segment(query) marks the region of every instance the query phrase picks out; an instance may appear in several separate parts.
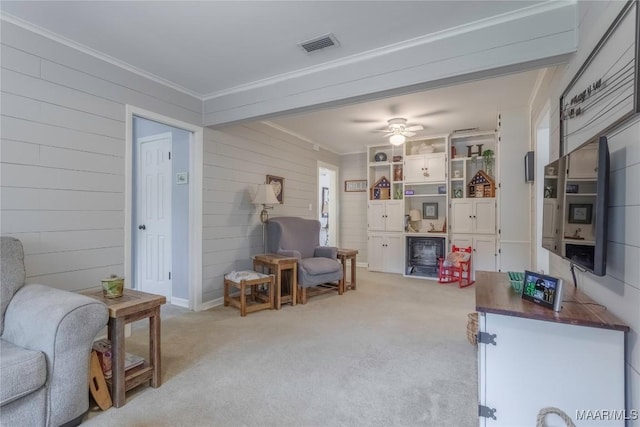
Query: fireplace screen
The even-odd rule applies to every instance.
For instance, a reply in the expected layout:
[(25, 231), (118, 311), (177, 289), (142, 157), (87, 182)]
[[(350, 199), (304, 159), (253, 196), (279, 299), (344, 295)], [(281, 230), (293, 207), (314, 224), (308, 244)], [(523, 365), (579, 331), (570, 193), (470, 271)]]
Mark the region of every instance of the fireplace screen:
[(411, 275), (437, 277), (438, 271), (438, 258), (445, 256), (445, 238), (441, 237), (408, 237), (407, 242), (407, 265), (406, 274)]

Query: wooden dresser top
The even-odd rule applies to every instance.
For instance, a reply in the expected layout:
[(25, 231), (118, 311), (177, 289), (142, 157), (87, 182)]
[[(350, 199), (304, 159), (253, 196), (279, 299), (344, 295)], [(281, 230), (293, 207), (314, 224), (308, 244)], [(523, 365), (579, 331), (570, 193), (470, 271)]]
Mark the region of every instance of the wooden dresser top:
[(563, 291), (563, 300), (561, 312), (556, 312), (521, 298), (520, 294), (513, 291), (506, 273), (479, 271), (476, 274), (475, 290), (476, 294), (476, 311), (553, 322), (624, 331), (629, 331), (629, 326), (612, 314), (603, 306), (598, 304), (582, 292), (570, 284), (565, 284)]

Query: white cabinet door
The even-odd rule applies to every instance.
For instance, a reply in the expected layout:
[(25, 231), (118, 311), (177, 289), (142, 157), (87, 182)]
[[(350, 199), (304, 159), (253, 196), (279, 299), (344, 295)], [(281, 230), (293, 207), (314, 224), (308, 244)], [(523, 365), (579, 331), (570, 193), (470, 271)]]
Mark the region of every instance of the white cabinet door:
[[(581, 326), (487, 313), (480, 316), (480, 331), (496, 335), (497, 345), (478, 344), (479, 404), (496, 410), (496, 420), (480, 417), (478, 425), (490, 427), (534, 426), (536, 417), (542, 407), (551, 406), (563, 409), (580, 427), (608, 427), (625, 425), (624, 417), (591, 417), (576, 422), (576, 411), (589, 412), (589, 408), (624, 408), (625, 395), (624, 374), (624, 333), (620, 331)], [(549, 425), (566, 425), (556, 416), (548, 416)], [(549, 362), (550, 353), (560, 358), (556, 363)], [(598, 410), (591, 410), (592, 415)]]
[(376, 271), (394, 273), (402, 273), (404, 262), (403, 237), (401, 234), (371, 234), (369, 237), (368, 251), (369, 257), (369, 271)]
[(446, 162), (445, 153), (435, 153), (416, 156), (405, 157), (405, 182), (410, 183), (437, 182), (444, 182), (446, 178)]
[(445, 153), (437, 153), (433, 154), (429, 154), (424, 156), (424, 165), (426, 174), (425, 178), (425, 182), (440, 182), (445, 181), (446, 177), (446, 162)]
[(484, 236), (476, 235), (473, 239), (473, 270), (476, 271), (480, 270), (489, 271), (496, 271), (496, 240), (494, 236)]
[(473, 233), (474, 228), (473, 225), (473, 201), (469, 199), (451, 200), (451, 215), (450, 220), (452, 233)]
[(403, 273), (404, 269), (404, 260), (403, 235), (388, 235), (386, 238), (386, 246), (384, 247), (385, 267), (385, 271), (391, 273)]
[(474, 208), (473, 218), (474, 222), (474, 233), (491, 234), (495, 234), (496, 230), (496, 222), (495, 215), (496, 211), (495, 204), (495, 199), (488, 199), (484, 200), (473, 200)]
[(369, 258), (368, 263), (369, 271), (384, 271), (384, 259), (383, 252), (384, 246), (383, 246), (385, 237), (382, 235), (369, 235), (368, 244), (368, 256)]
[(399, 200), (395, 200), (386, 202), (385, 221), (385, 227), (386, 231), (394, 231), (401, 232), (404, 230), (403, 211), (403, 201)]
[(496, 271), (497, 268), (496, 263), (496, 240), (494, 236), (470, 235), (453, 235), (451, 239), (452, 245), (465, 248), (471, 246), (473, 250), (472, 257), (472, 268), (475, 277), (475, 271), (481, 270), (488, 271)]
[(368, 220), (369, 230), (374, 231), (385, 231), (385, 226), (386, 222), (385, 218), (386, 210), (385, 201), (369, 201), (368, 212)]
[[(555, 216), (557, 208), (556, 199), (544, 199), (543, 206), (543, 218), (546, 218), (542, 225), (543, 225), (542, 234), (543, 239), (548, 238), (555, 238)], [(549, 221), (545, 220), (549, 217)]]
[(369, 201), (368, 218), (368, 227), (369, 231), (396, 231), (400, 232), (404, 230), (403, 211), (403, 205), (401, 200), (392, 200), (390, 201)]
[(405, 161), (404, 174), (405, 182), (408, 183), (424, 182), (425, 177), (424, 174), (425, 173), (424, 168), (424, 156), (406, 156)]

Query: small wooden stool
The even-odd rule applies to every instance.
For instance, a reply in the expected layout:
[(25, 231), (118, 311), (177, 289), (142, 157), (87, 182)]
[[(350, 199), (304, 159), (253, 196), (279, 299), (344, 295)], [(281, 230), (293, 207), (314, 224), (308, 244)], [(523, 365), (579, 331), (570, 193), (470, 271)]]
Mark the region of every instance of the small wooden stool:
[[(240, 309), (240, 313), (243, 318), (249, 313), (261, 310), (274, 308), (274, 297), (275, 279), (274, 275), (268, 275), (253, 271), (248, 271), (233, 272), (225, 275), (224, 286), (224, 306), (231, 305)], [(230, 295), (230, 287), (232, 286), (239, 289), (239, 295)], [(264, 285), (268, 287), (267, 294), (259, 291), (259, 285)], [(249, 295), (254, 304), (248, 304), (247, 299), (247, 289), (250, 288), (250, 293)]]

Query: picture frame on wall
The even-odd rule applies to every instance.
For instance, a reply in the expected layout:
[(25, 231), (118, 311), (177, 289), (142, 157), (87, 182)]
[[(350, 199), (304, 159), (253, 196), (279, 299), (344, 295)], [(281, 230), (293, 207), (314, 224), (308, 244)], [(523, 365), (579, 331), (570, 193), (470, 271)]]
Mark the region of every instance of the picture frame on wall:
[(593, 206), (590, 204), (569, 204), (569, 214), (568, 223), (575, 224), (591, 224), (592, 220), (592, 212)]
[(329, 188), (327, 187), (323, 187), (322, 190), (322, 197), (321, 212), (321, 216), (324, 218), (328, 217), (329, 201)]
[(347, 192), (366, 192), (367, 190), (367, 180), (345, 180), (344, 187), (344, 191)]
[(280, 204), (284, 204), (284, 179), (285, 178), (271, 175), (266, 175), (266, 183), (271, 185), (273, 187), (275, 195)]
[(438, 219), (438, 203), (432, 203), (427, 202), (423, 203), (423, 219)]

